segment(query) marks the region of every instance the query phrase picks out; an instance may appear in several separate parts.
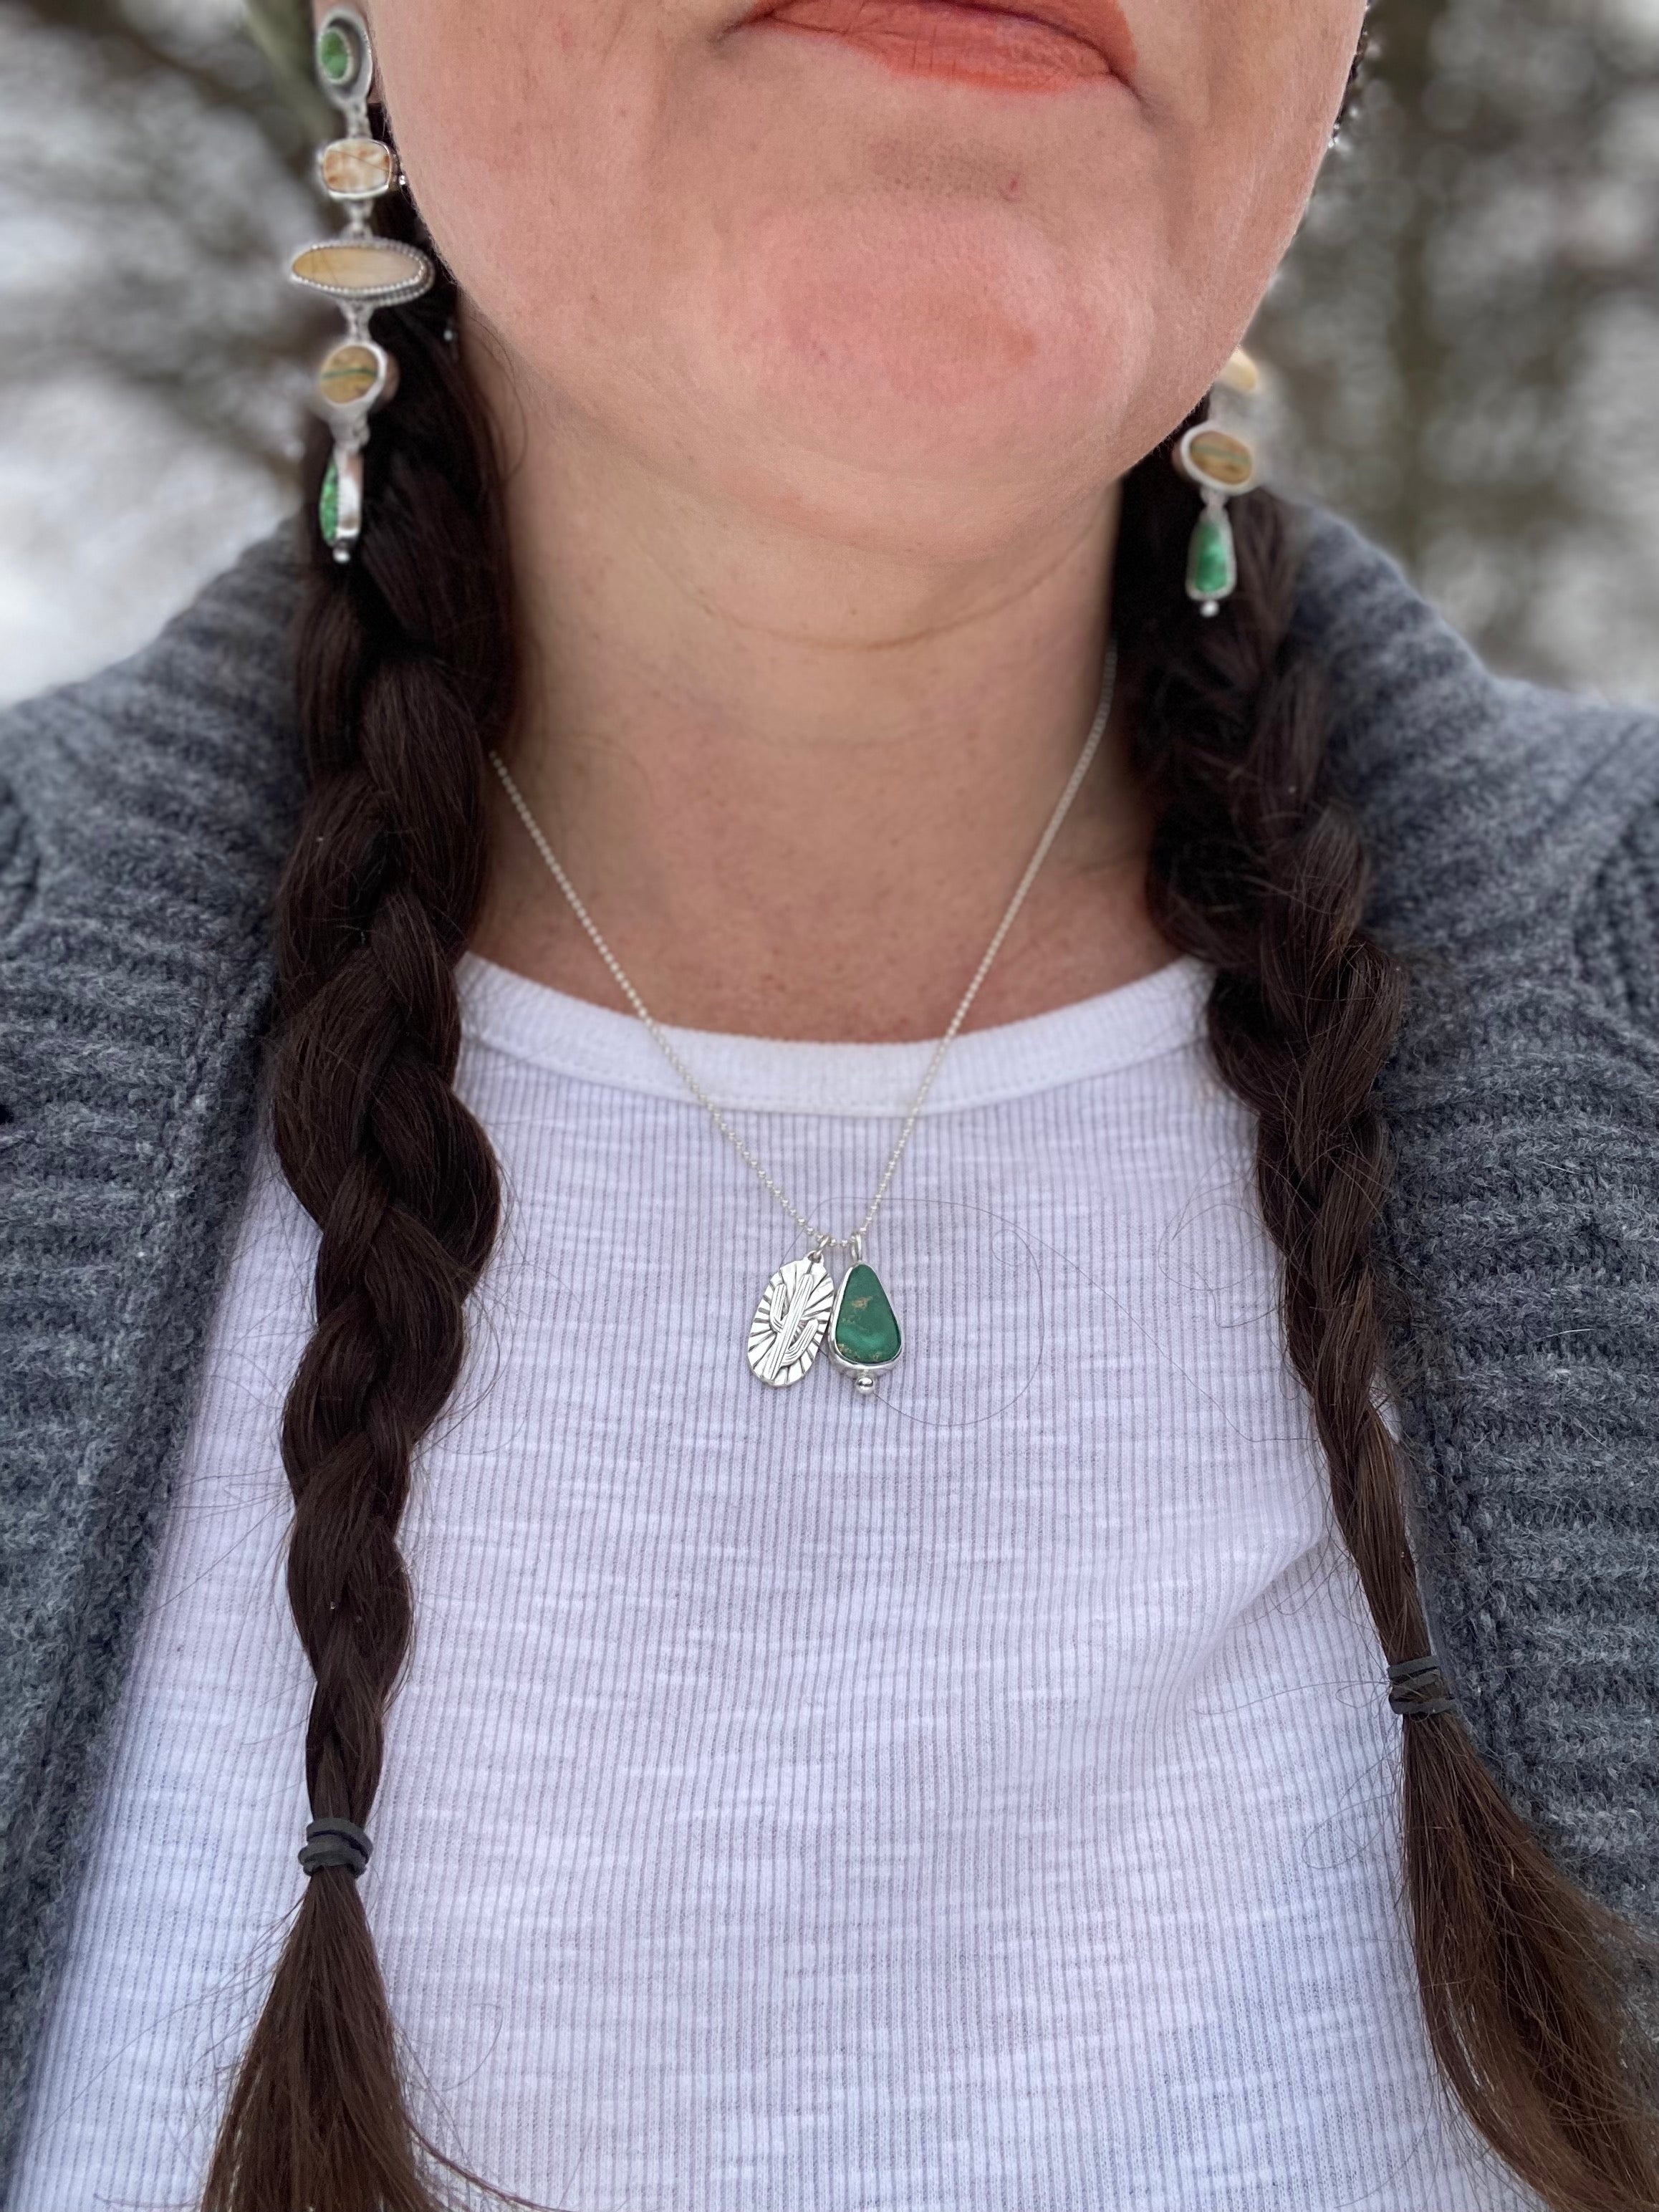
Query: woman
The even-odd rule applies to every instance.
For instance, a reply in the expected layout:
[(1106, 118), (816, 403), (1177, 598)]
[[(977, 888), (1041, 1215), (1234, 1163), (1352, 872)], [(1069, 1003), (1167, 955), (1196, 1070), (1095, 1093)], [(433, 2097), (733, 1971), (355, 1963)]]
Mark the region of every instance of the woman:
[(494, 2190), (586, 2208), (1591, 2208), (1659, 2205), (1647, 1936), (1659, 1905), (1655, 1741), (1659, 743), (1653, 721), (1496, 683), (1350, 531), (1250, 489), (1237, 443), (1190, 436), (1302, 214), (1361, 37), (1361, 0), (1056, 0), (1020, 17), (916, 0), (660, 1), (405, 0), (321, 25), (349, 258), (300, 264), (344, 301), (406, 241), (395, 291), (332, 350), (304, 544), (259, 547), (135, 661), (7, 720), (6, 2105), (14, 2208), (201, 2202), (218, 2212), (411, 2212)]

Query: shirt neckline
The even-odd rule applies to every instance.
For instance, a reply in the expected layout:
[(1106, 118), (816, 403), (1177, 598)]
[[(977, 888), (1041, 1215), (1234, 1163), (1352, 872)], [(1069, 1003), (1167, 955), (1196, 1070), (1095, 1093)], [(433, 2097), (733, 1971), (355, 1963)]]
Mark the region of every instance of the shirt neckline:
[[(1049, 1012), (960, 1035), (948, 1054), (924, 1110), (929, 1115), (992, 1105), (1121, 1070), (1192, 1043), (1201, 1036), (1209, 973), (1197, 959), (1179, 957), (1144, 979)], [(814, 1042), (673, 1028), (663, 1025), (671, 1042), (716, 1103), (737, 1110), (853, 1117), (902, 1115), (908, 1111), (933, 1049), (933, 1042)], [(700, 1110), (639, 1019), (543, 985), (469, 951), (457, 968), (465, 1033), (470, 1041), (528, 1065), (569, 1078), (675, 1101)]]

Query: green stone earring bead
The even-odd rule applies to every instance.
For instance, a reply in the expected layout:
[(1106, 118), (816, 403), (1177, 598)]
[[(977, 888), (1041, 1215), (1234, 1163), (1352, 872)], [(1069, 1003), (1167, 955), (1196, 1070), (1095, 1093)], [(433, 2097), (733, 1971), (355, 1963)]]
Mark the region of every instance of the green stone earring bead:
[(316, 61), (320, 75), (332, 85), (341, 85), (349, 81), (356, 68), (357, 61), (351, 42), (343, 30), (337, 25), (329, 25), (319, 33), (316, 46)]
[(318, 82), (332, 105), (353, 119), (354, 131), (360, 135), (366, 130), (365, 112), (373, 79), (373, 64), (368, 27), (356, 8), (345, 4), (331, 8), (317, 31), (312, 50)]
[(337, 443), (319, 489), (317, 513), (319, 532), (337, 562), (347, 562), (362, 534), (363, 476), (361, 450)]
[(1200, 611), (1208, 617), (1217, 614), (1219, 602), (1230, 597), (1237, 587), (1237, 573), (1236, 547), (1232, 530), (1224, 506), (1218, 502), (1200, 515), (1189, 544), (1185, 588), (1189, 598), (1200, 605)]

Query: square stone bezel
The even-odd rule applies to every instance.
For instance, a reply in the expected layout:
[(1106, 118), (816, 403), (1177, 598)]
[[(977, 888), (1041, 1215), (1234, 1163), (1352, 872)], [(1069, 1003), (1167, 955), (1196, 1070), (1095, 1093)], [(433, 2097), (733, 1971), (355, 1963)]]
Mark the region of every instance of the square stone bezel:
[[(389, 144), (369, 135), (349, 132), (324, 143), (316, 153), (316, 170), (319, 185), (331, 200), (347, 206), (374, 201), (387, 195), (397, 184), (397, 160)], [(330, 184), (325, 173), (327, 158), (338, 149), (371, 147), (385, 157), (387, 171), (384, 180), (363, 190), (343, 190)]]

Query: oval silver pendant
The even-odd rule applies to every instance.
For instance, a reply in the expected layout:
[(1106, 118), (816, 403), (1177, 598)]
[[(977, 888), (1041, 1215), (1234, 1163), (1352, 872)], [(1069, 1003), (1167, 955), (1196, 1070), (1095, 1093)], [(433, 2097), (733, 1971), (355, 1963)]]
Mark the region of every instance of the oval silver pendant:
[(799, 1382), (809, 1370), (823, 1342), (835, 1296), (835, 1286), (821, 1256), (815, 1254), (785, 1264), (770, 1278), (762, 1295), (751, 1324), (747, 1349), (749, 1365), (758, 1381), (780, 1389)]

